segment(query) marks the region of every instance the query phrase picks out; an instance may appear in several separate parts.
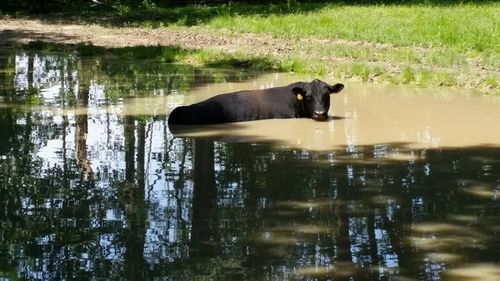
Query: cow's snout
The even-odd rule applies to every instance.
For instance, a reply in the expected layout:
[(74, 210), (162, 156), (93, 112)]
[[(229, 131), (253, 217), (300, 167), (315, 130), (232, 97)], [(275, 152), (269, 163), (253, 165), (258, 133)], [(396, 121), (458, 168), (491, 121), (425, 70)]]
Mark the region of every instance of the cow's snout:
[(312, 118), (317, 121), (323, 121), (327, 120), (327, 111), (314, 111)]

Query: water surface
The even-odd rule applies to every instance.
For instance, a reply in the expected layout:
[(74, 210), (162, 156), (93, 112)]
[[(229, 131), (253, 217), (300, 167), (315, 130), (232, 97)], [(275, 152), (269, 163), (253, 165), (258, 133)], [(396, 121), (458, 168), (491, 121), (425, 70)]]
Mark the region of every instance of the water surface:
[(500, 273), (500, 100), (457, 90), (415, 89), (396, 86), (372, 85), (342, 81), (347, 88), (333, 97), (329, 122), (318, 122), (304, 119), (270, 120), (191, 128), (173, 136), (166, 123), (167, 115), (175, 106), (198, 101), (218, 93), (278, 86), (313, 77), (218, 70), (150, 62), (122, 61), (109, 57), (82, 58), (73, 54), (55, 53), (46, 54), (1, 50), (0, 60), (0, 277), (9, 280), (121, 279), (136, 280), (465, 280), (499, 280)]
[[(417, 89), (386, 85), (370, 85), (348, 82), (346, 89), (339, 94), (331, 95), (330, 122), (313, 122), (307, 119), (291, 120), (269, 120), (231, 124), (208, 126), (201, 128), (185, 127), (178, 136), (219, 136), (224, 139), (263, 141), (273, 141), (290, 147), (320, 150), (342, 149), (346, 146), (369, 146), (397, 142), (408, 144), (416, 148), (447, 148), (483, 145), (500, 146), (500, 140), (500, 116), (500, 98), (481, 96), (472, 90), (442, 89)], [(308, 81), (312, 78), (286, 74), (267, 74), (250, 81), (235, 83), (226, 83), (194, 89), (182, 97), (183, 103), (188, 104), (202, 100), (215, 94), (245, 89), (266, 88), (290, 84), (300, 79)]]

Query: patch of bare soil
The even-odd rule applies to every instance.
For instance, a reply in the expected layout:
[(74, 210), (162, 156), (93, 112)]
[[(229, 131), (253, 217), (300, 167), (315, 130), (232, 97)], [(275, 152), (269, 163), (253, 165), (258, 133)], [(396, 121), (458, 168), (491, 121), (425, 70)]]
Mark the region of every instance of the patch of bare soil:
[(285, 55), (294, 51), (294, 46), (287, 41), (273, 38), (271, 36), (250, 34), (227, 34), (223, 36), (194, 28), (187, 28), (183, 30), (136, 28), (113, 28), (96, 25), (57, 24), (26, 19), (5, 19), (0, 19), (0, 44), (6, 44), (10, 42), (24, 44), (34, 41), (42, 41), (66, 44), (74, 44), (85, 43), (108, 48), (117, 48), (139, 46), (176, 46), (189, 49), (200, 49), (204, 48), (219, 49), (231, 53), (239, 51), (256, 55)]

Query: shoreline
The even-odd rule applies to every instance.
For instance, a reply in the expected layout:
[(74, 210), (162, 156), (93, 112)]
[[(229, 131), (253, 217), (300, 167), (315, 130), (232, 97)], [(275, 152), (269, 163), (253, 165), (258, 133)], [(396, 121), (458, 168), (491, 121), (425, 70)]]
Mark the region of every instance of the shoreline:
[(9, 46), (21, 49), (35, 42), (42, 42), (59, 46), (70, 45), (80, 45), (96, 47), (114, 51), (126, 48), (166, 48), (169, 53), (170, 49), (181, 50), (183, 55), (170, 55), (166, 61), (221, 67), (234, 67), (291, 72), (324, 76), (332, 76), (343, 79), (370, 82), (388, 82), (392, 84), (407, 84), (419, 87), (440, 86), (448, 86), (469, 89), (473, 88), (484, 94), (500, 94), (500, 70), (472, 62), (465, 67), (431, 65), (424, 63), (408, 62), (403, 59), (399, 62), (367, 57), (363, 59), (337, 55), (332, 48), (326, 55), (323, 50), (325, 46), (338, 49), (348, 47), (374, 50), (380, 54), (413, 52), (424, 57), (427, 53), (439, 51), (439, 48), (408, 47), (377, 43), (342, 40), (332, 40), (312, 38), (302, 38), (298, 40), (279, 38), (266, 34), (240, 33), (222, 29), (216, 30), (201, 26), (148, 28), (144, 27), (108, 27), (97, 24), (79, 23), (69, 23), (2, 16), (0, 20), (0, 46)]

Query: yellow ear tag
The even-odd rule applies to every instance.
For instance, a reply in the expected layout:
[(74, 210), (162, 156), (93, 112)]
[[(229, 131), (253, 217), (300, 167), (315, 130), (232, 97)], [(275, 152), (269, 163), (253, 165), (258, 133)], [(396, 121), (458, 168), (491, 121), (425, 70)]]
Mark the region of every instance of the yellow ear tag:
[(301, 94), (297, 94), (297, 98), (299, 101), (303, 99), (303, 96)]

